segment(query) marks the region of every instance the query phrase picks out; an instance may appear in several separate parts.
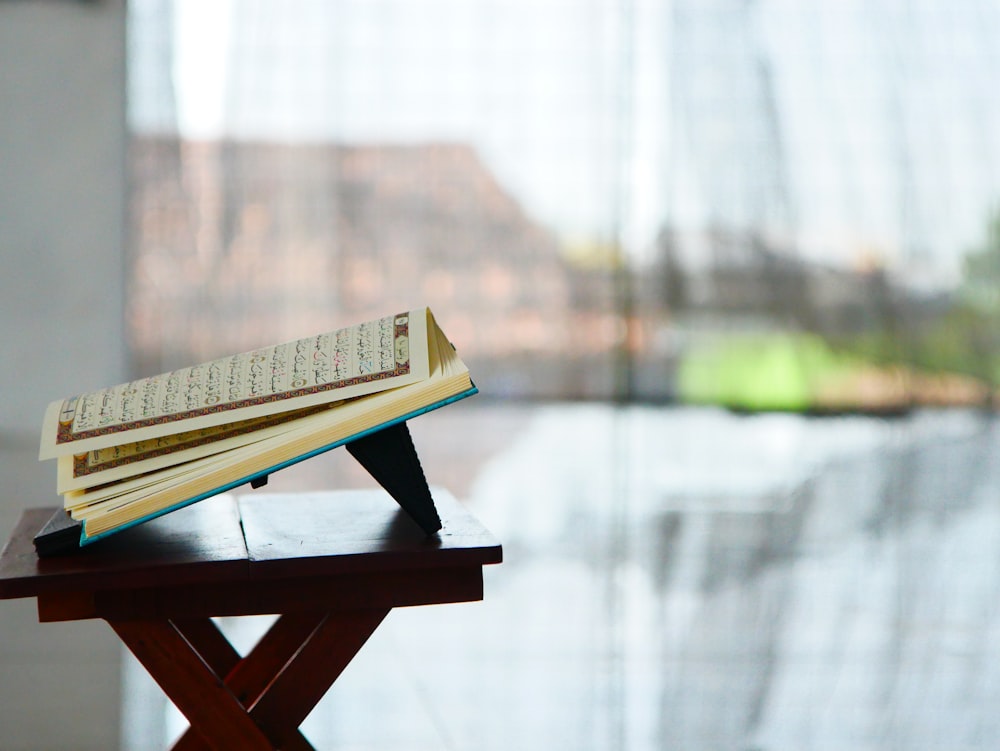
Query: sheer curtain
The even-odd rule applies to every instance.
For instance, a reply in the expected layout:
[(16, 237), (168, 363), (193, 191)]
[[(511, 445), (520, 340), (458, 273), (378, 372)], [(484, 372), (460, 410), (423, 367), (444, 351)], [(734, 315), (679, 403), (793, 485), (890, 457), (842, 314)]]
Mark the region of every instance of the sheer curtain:
[[(490, 392), (504, 396), (727, 399), (725, 383), (692, 384), (720, 355), (712, 337), (737, 345), (750, 334), (812, 333), (853, 358), (994, 380), (995, 342), (975, 353), (973, 325), (944, 314), (968, 285), (962, 259), (989, 242), (988, 227), (997, 202), (1000, 107), (991, 89), (1000, 65), (994, 46), (998, 10), (989, 2), (910, 6), (883, 3), (675, 2), (297, 2), (235, 1), (204, 8), (181, 0), (132, 3), (133, 245), (130, 326), (139, 369), (152, 370), (412, 304), (431, 304)], [(870, 369), (831, 387), (830, 405), (855, 406), (880, 382)], [(941, 354), (941, 329), (951, 325), (966, 342), (965, 353)], [(812, 340), (793, 337), (800, 367)], [(962, 381), (952, 382), (951, 399), (963, 401)], [(926, 387), (915, 398), (935, 399)]]
[[(616, 51), (622, 34), (605, 28), (612, 6), (520, 3), (394, 3), (300, 2), (238, 2), (209, 12), (185, 3), (135, 3), (134, 267), (131, 318), (134, 345), (141, 369), (164, 369), (185, 358), (206, 356), (419, 304), (429, 304), (470, 363), (488, 362), (480, 378), (489, 393), (545, 396), (606, 394), (610, 380), (602, 360), (615, 339), (605, 259), (581, 272), (566, 255), (566, 237), (577, 236), (582, 250), (614, 244), (615, 219), (611, 214), (620, 154)], [(581, 349), (592, 362), (585, 375), (566, 356)], [(574, 292), (574, 278), (587, 277), (586, 301)]]
[[(753, 0), (226, 0), (131, 0), (131, 250), (128, 323), (137, 374), (150, 373), (418, 305), (429, 305), (474, 373), (482, 398), (412, 427), (428, 467), (500, 535), (510, 556), (481, 610), (400, 616), (345, 696), (324, 709), (329, 737), (343, 744), (446, 748), (880, 748), (996, 747), (996, 566), (997, 430), (975, 410), (926, 411), (921, 406), (982, 406), (1000, 382), (1000, 47), (1000, 6), (991, 0), (904, 3)], [(306, 464), (286, 481), (289, 489), (344, 486), (357, 470), (333, 458)], [(426, 638), (433, 665), (406, 657), (414, 633)]]

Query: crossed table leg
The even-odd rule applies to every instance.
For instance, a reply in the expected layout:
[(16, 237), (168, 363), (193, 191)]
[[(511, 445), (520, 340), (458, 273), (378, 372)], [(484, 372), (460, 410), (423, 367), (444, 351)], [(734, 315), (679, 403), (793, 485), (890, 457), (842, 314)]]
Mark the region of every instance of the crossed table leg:
[(162, 620), (108, 620), (114, 630), (192, 725), (174, 747), (174, 751), (241, 748), (249, 751), (283, 749), (305, 750), (313, 748), (297, 728), (390, 611), (381, 608), (355, 611), (293, 613), (282, 615), (247, 656), (242, 658), (209, 618)]

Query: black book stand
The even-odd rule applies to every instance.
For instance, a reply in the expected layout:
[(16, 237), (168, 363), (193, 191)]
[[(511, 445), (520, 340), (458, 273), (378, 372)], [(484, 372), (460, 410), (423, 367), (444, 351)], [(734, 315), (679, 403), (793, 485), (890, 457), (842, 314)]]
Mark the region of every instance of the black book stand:
[(348, 451), (396, 501), (429, 536), (442, 529), (442, 523), (434, 504), (432, 496), (406, 423), (401, 422), (357, 439), (346, 445)]
[[(407, 425), (405, 421), (385, 427), (345, 443), (348, 451), (429, 536), (443, 528)], [(254, 489), (266, 486), (269, 474), (265, 473), (249, 480)]]

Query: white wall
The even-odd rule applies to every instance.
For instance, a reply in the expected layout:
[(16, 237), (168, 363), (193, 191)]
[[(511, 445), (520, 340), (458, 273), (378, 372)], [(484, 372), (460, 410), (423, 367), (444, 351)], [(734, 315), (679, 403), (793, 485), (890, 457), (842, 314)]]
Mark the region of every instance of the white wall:
[[(0, 544), (7, 539), (23, 508), (56, 503), (54, 468), (37, 462), (37, 434), (44, 405), (51, 400), (126, 378), (123, 332), (123, 250), (125, 203), (125, 0), (29, 2), (0, 2), (0, 349), (0, 477)], [(6, 751), (57, 749), (115, 749), (118, 743), (120, 649), (109, 627), (102, 622), (38, 625), (33, 600), (0, 601), (0, 746)]]

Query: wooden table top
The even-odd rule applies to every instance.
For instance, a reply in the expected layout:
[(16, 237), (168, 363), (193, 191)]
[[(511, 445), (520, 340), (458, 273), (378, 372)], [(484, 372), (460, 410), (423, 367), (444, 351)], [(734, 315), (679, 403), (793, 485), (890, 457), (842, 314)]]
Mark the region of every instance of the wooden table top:
[(361, 490), (296, 494), (253, 493), (242, 497), (218, 496), (115, 535), (70, 555), (38, 559), (31, 540), (52, 513), (52, 508), (26, 510), (0, 557), (0, 599), (81, 592), (165, 588), (189, 585), (213, 585), (440, 568), (479, 566), (502, 561), (502, 548), (496, 539), (446, 491), (432, 491), (444, 528), (429, 538), (383, 490)]

